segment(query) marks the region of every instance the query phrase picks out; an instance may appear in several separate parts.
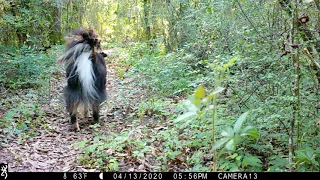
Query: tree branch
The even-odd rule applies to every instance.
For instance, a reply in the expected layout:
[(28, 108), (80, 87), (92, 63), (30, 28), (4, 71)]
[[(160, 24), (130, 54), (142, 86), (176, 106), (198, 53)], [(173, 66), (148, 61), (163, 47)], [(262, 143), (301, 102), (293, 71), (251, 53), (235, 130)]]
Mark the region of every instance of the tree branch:
[(311, 54), (306, 47), (305, 49), (304, 47), (304, 50), (309, 59), (315, 64), (315, 66), (319, 68), (320, 70), (320, 65), (315, 61)]
[(254, 29), (260, 37), (262, 37), (257, 29), (248, 17), (245, 13), (243, 9), (242, 8), (241, 4), (240, 4), (239, 0), (237, 0), (237, 2), (239, 6), (241, 11), (245, 17)]

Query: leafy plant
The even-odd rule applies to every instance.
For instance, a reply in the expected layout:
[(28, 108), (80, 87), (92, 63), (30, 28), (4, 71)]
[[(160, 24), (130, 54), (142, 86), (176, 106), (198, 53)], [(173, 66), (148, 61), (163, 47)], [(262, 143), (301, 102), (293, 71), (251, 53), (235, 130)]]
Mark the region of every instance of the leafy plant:
[(320, 168), (320, 161), (319, 157), (320, 153), (320, 148), (316, 149), (316, 150), (312, 148), (308, 147), (305, 147), (307, 148), (297, 150), (296, 153), (296, 158), (295, 156), (296, 162), (295, 160), (294, 166), (299, 170), (307, 171), (309, 169), (312, 171), (318, 171)]
[[(16, 54), (9, 55), (7, 54), (1, 54), (0, 57), (1, 58), (0, 62), (1, 66), (0, 69), (3, 73), (0, 76), (0, 83), (11, 88), (36, 88), (43, 84), (43, 83), (51, 74), (52, 70), (51, 66), (56, 63), (55, 62), (56, 53), (59, 51), (58, 48), (52, 48), (58, 51), (49, 54), (43, 53), (38, 53), (35, 49), (35, 47), (30, 47), (24, 46), (19, 49), (16, 49)], [(3, 48), (5, 47), (0, 47), (0, 49)]]
[[(43, 115), (43, 111), (39, 109), (36, 105), (31, 103), (27, 104), (21, 103), (16, 107), (11, 109), (5, 113), (3, 118), (1, 119), (0, 120), (0, 128), (2, 128), (5, 137), (2, 139), (5, 143), (6, 142), (12, 139), (12, 137), (18, 136), (24, 138), (32, 137), (35, 136), (35, 133), (31, 131), (30, 132), (28, 131), (30, 127), (38, 126), (41, 124), (37, 121), (41, 121), (42, 115)], [(23, 143), (22, 141), (19, 142)]]
[(239, 152), (232, 152), (231, 154), (227, 154), (225, 158), (220, 158), (219, 161), (220, 166), (218, 168), (224, 171), (229, 171), (233, 172), (238, 171), (242, 171), (244, 170), (258, 172), (262, 170), (262, 162), (258, 156), (255, 156), (241, 150), (237, 151)]
[(233, 128), (229, 127), (228, 127), (220, 133), (223, 137), (214, 144), (213, 149), (218, 149), (222, 147), (223, 145), (227, 150), (234, 151), (235, 151), (238, 143), (240, 143), (243, 139), (244, 136), (249, 136), (253, 138), (257, 138), (258, 137), (258, 133), (257, 129), (252, 126), (247, 126), (243, 128), (242, 127), (243, 124), (246, 119), (249, 112), (245, 112), (239, 117), (235, 123)]
[(266, 171), (275, 172), (285, 172), (286, 168), (286, 167), (288, 164), (288, 162), (284, 157), (280, 156), (273, 156), (269, 158), (269, 163), (268, 170)]

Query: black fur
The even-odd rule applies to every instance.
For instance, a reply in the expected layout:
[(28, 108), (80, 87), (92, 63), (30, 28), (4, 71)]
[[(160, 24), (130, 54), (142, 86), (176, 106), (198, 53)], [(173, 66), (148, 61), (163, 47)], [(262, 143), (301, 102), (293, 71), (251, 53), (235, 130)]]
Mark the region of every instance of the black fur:
[[(78, 31), (74, 34), (78, 35), (82, 35), (82, 39), (73, 41), (67, 45), (67, 49), (65, 54), (58, 60), (67, 64), (66, 73), (67, 85), (64, 89), (64, 96), (66, 104), (66, 109), (70, 116), (72, 125), (75, 130), (79, 130), (79, 126), (77, 120), (77, 110), (80, 105), (84, 107), (84, 112), (83, 114), (87, 115), (89, 106), (91, 106), (93, 113), (93, 118), (96, 123), (99, 119), (99, 105), (106, 100), (106, 78), (107, 72), (105, 63), (104, 58), (106, 54), (102, 52), (96, 52), (96, 49), (101, 47), (100, 45), (100, 41), (94, 33), (93, 35), (93, 31), (86, 32), (82, 31)], [(94, 83), (94, 87), (96, 91), (95, 96), (89, 96), (85, 90), (80, 80), (77, 70), (76, 62), (78, 57), (85, 51), (87, 52), (90, 51), (92, 52), (89, 59), (92, 61), (92, 67), (94, 76), (95, 74)], [(85, 45), (89, 45), (79, 51), (73, 50), (71, 49), (80, 44)]]

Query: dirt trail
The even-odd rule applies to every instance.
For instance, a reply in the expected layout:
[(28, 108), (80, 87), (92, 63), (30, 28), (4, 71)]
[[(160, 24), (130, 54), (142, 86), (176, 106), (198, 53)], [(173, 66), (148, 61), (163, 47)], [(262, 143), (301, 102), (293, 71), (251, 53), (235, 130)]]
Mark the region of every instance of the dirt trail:
[[(107, 123), (122, 123), (115, 119), (108, 113), (107, 109), (113, 108), (112, 103), (117, 96), (116, 84), (118, 83), (117, 76), (113, 64), (107, 64), (107, 81), (108, 105), (105, 104), (101, 105), (100, 116), (100, 127), (94, 128), (90, 128), (91, 122), (91, 114), (89, 119), (79, 119), (80, 132), (73, 132), (69, 131), (69, 126), (68, 122), (69, 118), (65, 112), (63, 99), (62, 96), (62, 90), (66, 83), (64, 76), (64, 71), (62, 70), (51, 77), (50, 83), (51, 87), (50, 92), (51, 97), (49, 102), (40, 108), (45, 111), (41, 128), (37, 129), (36, 136), (27, 139), (23, 145), (19, 144), (15, 141), (11, 141), (11, 144), (6, 144), (4, 148), (0, 149), (0, 153), (1, 161), (9, 163), (9, 171), (14, 172), (49, 172), (82, 171), (91, 172), (100, 171), (97, 169), (86, 169), (76, 164), (77, 156), (81, 151), (75, 146), (73, 144), (80, 141), (86, 140), (90, 141), (97, 133), (102, 134), (108, 134)], [(110, 50), (108, 54), (113, 53)]]

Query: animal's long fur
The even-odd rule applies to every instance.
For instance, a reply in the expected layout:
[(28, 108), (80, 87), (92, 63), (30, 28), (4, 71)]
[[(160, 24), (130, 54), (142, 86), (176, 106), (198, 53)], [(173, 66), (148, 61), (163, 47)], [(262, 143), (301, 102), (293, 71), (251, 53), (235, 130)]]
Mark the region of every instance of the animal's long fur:
[(80, 35), (80, 39), (70, 42), (67, 46), (67, 50), (63, 55), (59, 57), (58, 62), (67, 64), (66, 75), (68, 84), (64, 90), (64, 95), (67, 106), (67, 110), (71, 117), (71, 124), (74, 124), (74, 128), (79, 131), (79, 129), (76, 117), (77, 109), (80, 105), (84, 108), (84, 112), (87, 112), (89, 105), (92, 105), (93, 113), (93, 117), (96, 122), (99, 117), (99, 106), (106, 98), (105, 86), (106, 82), (106, 68), (104, 60), (104, 54), (96, 52), (96, 49), (100, 47), (100, 41), (97, 37), (97, 34), (93, 31), (90, 30), (89, 32), (83, 31), (75, 31), (75, 35)]

